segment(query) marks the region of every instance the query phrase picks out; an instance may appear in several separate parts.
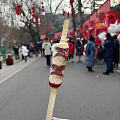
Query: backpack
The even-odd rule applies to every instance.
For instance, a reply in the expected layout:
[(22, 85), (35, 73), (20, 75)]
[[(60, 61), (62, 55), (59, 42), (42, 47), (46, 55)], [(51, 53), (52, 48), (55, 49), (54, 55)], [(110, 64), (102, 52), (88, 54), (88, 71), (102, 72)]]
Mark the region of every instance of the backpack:
[(91, 44), (87, 44), (86, 46), (85, 53), (86, 55), (90, 55), (91, 51)]

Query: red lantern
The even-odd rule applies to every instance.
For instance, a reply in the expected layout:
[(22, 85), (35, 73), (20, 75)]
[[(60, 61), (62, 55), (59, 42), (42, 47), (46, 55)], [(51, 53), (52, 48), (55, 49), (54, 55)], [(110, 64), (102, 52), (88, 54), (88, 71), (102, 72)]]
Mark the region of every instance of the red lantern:
[(21, 14), (21, 5), (18, 4), (16, 7), (16, 14), (19, 15)]
[(109, 13), (108, 16), (108, 24), (114, 24), (116, 20), (116, 15), (112, 13)]
[(44, 9), (44, 6), (42, 6), (42, 9)]

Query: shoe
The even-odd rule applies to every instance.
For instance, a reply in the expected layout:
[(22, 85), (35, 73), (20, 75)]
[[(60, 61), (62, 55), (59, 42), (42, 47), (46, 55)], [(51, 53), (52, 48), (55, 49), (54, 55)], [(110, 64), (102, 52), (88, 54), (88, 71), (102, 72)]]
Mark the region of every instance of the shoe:
[(115, 73), (113, 71), (109, 73)]
[(94, 72), (94, 70), (90, 70), (90, 72)]
[(103, 72), (104, 75), (109, 75), (109, 73), (107, 72)]

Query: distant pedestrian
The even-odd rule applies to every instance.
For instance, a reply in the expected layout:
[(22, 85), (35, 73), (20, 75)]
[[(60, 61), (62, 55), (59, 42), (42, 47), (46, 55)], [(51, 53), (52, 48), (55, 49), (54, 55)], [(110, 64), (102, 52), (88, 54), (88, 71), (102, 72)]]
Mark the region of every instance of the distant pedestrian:
[(76, 44), (76, 56), (78, 56), (78, 63), (80, 61), (82, 53), (83, 53), (82, 48), (82, 44), (79, 37), (78, 39), (77, 37)]
[(117, 70), (118, 69), (119, 57), (119, 42), (117, 38), (117, 35), (115, 35), (114, 38), (114, 44), (113, 57), (114, 66)]
[(22, 47), (19, 47), (19, 59), (22, 60)]
[(42, 48), (44, 49), (44, 53), (46, 58), (46, 63), (49, 68), (51, 65), (51, 54), (52, 56), (51, 49), (51, 44), (47, 38), (46, 39), (44, 43), (43, 42)]
[(106, 36), (107, 39), (104, 41), (104, 58), (106, 65), (106, 71), (102, 73), (105, 75), (109, 75), (109, 73), (113, 73), (113, 53), (114, 45), (114, 41), (113, 36), (112, 38), (110, 33), (109, 32)]
[(26, 48), (28, 47), (24, 45), (22, 47), (22, 52), (25, 62), (27, 62), (28, 52), (30, 51)]
[(102, 64), (103, 62), (102, 63), (103, 58), (103, 54), (104, 50), (101, 44), (98, 48), (97, 58), (98, 64)]
[(85, 61), (86, 67), (87, 67), (89, 72), (93, 72), (92, 66), (93, 67), (94, 66), (95, 58), (95, 51), (96, 49), (94, 41), (94, 37), (92, 36), (90, 36), (90, 38), (86, 46), (85, 52), (86, 56)]
[(70, 40), (68, 41), (69, 49), (68, 62), (73, 62), (74, 54), (74, 45)]
[(84, 46), (87, 44), (87, 40), (84, 38), (85, 39), (81, 38), (83, 39), (82, 42), (83, 51), (85, 51)]
[(17, 60), (19, 59), (19, 48), (17, 44), (15, 44), (13, 50), (14, 48), (15, 60)]

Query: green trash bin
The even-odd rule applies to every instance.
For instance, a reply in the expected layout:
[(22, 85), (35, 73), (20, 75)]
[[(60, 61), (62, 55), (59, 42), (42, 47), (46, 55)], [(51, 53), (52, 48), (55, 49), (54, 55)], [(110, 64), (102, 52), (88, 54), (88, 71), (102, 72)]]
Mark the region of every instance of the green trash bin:
[(0, 49), (1, 52), (2, 54), (4, 62), (6, 59), (6, 47), (5, 46), (1, 46)]

